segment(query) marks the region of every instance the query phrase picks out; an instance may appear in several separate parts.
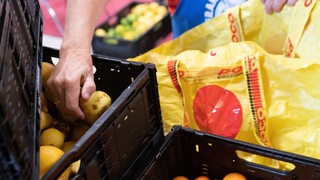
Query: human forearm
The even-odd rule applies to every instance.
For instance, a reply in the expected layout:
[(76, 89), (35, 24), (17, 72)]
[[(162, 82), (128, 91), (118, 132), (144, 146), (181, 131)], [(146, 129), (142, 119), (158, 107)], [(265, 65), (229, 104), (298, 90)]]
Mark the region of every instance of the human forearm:
[(51, 98), (58, 108), (63, 119), (70, 122), (85, 118), (85, 115), (79, 105), (79, 98), (87, 100), (95, 90), (95, 86), (91, 55), (90, 51), (91, 47), (91, 42), (96, 23), (108, 0), (68, 0), (67, 5), (65, 30), (62, 43), (59, 54), (59, 61), (56, 65), (55, 69), (50, 76), (47, 82), (47, 91)]
[(62, 48), (66, 48), (70, 46), (80, 48), (87, 49), (89, 50), (91, 46), (91, 42), (94, 31), (94, 29), (98, 19), (102, 12), (108, 0), (68, 0), (67, 3), (66, 17), (65, 30), (62, 44)]

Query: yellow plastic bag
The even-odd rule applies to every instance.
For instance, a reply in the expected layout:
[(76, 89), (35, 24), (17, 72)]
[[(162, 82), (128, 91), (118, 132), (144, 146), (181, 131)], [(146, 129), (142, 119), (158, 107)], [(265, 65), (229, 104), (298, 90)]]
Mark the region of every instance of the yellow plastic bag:
[[(277, 54), (283, 54), (288, 50), (295, 51), (296, 56), (306, 58), (315, 58), (320, 57), (320, 51), (318, 51), (320, 44), (320, 34), (316, 33), (320, 31), (320, 21), (314, 19), (320, 19), (320, 13), (313, 12), (320, 12), (320, 5), (316, 6), (316, 1), (298, 1), (295, 7), (289, 7), (285, 6), (281, 13), (277, 13), (272, 15), (266, 15), (263, 4), (258, 0), (250, 0), (240, 6), (232, 8), (221, 15), (206, 22), (194, 28), (177, 38), (149, 51), (143, 55), (130, 59), (131, 61), (149, 62), (154, 63), (157, 67), (157, 78), (159, 85), (160, 102), (165, 132), (171, 131), (171, 125), (184, 125), (183, 121), (184, 117), (183, 108), (182, 97), (180, 93), (176, 88), (178, 82), (173, 82), (170, 77), (175, 73), (172, 68), (172, 61), (178, 53), (188, 50), (198, 50), (203, 52), (207, 52), (211, 49), (231, 42), (244, 41), (253, 41), (260, 45), (265, 50), (270, 53)], [(304, 29), (294, 30), (297, 26), (301, 27)], [(300, 44), (296, 49), (296, 44), (300, 39)], [(291, 41), (296, 43), (292, 49)], [(303, 15), (297, 16), (297, 15), (299, 11)], [(285, 52), (283, 47), (287, 47)], [(307, 2), (307, 8), (304, 7)], [(289, 38), (293, 39), (289, 42)], [(296, 16), (291, 19), (291, 16)]]
[[(317, 94), (320, 89), (316, 84), (319, 72), (320, 42), (320, 21), (316, 20), (320, 18), (320, 4), (311, 0), (298, 1), (295, 7), (285, 7), (280, 14), (267, 15), (260, 0), (251, 0), (237, 7), (230, 9), (221, 15), (192, 29), (175, 39), (131, 60), (156, 64), (161, 108), (165, 132), (169, 131), (171, 126), (177, 124), (257, 144), (317, 158), (320, 157), (319, 150), (319, 136), (320, 123), (318, 117), (320, 98)], [(216, 99), (212, 102), (204, 101), (211, 98)], [(255, 75), (251, 77), (250, 73), (255, 69)], [(276, 166), (280, 166), (274, 162), (267, 162)], [(297, 57), (292, 59), (284, 57)], [(254, 61), (250, 58), (254, 57)]]
[(316, 158), (320, 158), (320, 112), (320, 84), (316, 83), (320, 72), (320, 62), (317, 58), (313, 60), (307, 59), (300, 60), (288, 58), (278, 55), (269, 54), (253, 42), (242, 42), (240, 43), (232, 43), (212, 49), (208, 52), (203, 52), (196, 50), (187, 50), (176, 55), (175, 69), (177, 70), (177, 77), (183, 96), (183, 101), (185, 112), (185, 119), (189, 127), (216, 134), (286, 151)]

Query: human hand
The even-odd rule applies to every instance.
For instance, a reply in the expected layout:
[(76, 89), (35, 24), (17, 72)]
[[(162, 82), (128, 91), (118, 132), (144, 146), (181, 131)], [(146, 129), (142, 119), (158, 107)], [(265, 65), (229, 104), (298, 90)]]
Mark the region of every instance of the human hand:
[(299, 0), (261, 0), (262, 2), (265, 6), (266, 13), (271, 14), (275, 12), (280, 12), (282, 9), (284, 5), (288, 5), (291, 6), (295, 5), (295, 3)]
[(92, 93), (95, 91), (96, 87), (94, 81), (93, 68), (91, 55), (89, 49), (84, 49), (73, 47), (61, 48), (60, 53), (59, 61), (56, 66), (55, 70), (52, 73), (47, 82), (47, 90), (50, 97), (55, 104), (59, 110), (63, 119), (71, 123), (77, 120), (81, 120), (85, 119), (85, 116), (79, 105), (79, 98), (83, 98), (84, 100), (88, 100)]

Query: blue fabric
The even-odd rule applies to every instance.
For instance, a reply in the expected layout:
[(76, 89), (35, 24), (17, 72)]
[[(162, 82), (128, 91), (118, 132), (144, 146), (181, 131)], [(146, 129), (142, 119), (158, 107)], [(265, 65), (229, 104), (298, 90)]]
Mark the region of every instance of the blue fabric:
[(172, 20), (173, 38), (177, 37), (186, 31), (222, 13), (227, 9), (242, 3), (246, 1), (247, 0), (180, 0), (180, 2), (175, 12), (172, 16)]

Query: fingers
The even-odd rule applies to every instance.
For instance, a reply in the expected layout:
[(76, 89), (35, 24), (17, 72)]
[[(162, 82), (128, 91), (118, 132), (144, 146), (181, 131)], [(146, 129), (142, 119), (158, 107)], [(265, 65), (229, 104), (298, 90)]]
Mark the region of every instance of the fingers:
[(272, 14), (273, 12), (273, 8), (272, 10), (273, 6), (273, 0), (266, 0), (264, 3), (265, 9), (267, 14)]
[(74, 78), (76, 79), (69, 79), (71, 80), (67, 83), (67, 87), (65, 90), (65, 97), (66, 107), (63, 108), (63, 110), (67, 118), (72, 118), (68, 120), (70, 121), (72, 121), (76, 118), (77, 118), (81, 120), (85, 119), (85, 116), (80, 107), (79, 103), (80, 91), (81, 93), (80, 79)]
[[(50, 98), (47, 98), (52, 102), (53, 102), (59, 111), (60, 114), (63, 119), (64, 120), (68, 122), (74, 122), (79, 119), (83, 119), (84, 117), (83, 113), (80, 108), (79, 104), (80, 84), (71, 86), (73, 85), (70, 84), (77, 84), (74, 80), (74, 83), (71, 79), (65, 78), (66, 79), (58, 78), (61, 76), (54, 76), (49, 78), (47, 85), (48, 88), (46, 90), (47, 93)], [(72, 93), (69, 92), (71, 91)]]
[(293, 6), (298, 1), (296, 0), (262, 0), (260, 1), (264, 4), (265, 8), (267, 14), (271, 14), (275, 12), (280, 12), (286, 4), (289, 5)]
[(89, 75), (84, 82), (82, 86), (81, 92), (81, 96), (84, 100), (88, 100), (93, 92), (97, 89), (96, 88), (93, 75)]
[(294, 6), (296, 4), (297, 0), (288, 0), (287, 3), (287, 5), (292, 6)]
[(77, 120), (82, 120), (86, 118), (79, 104), (79, 100), (80, 96), (84, 96), (84, 99), (88, 99), (95, 89), (95, 87), (92, 62), (90, 54), (84, 53), (82, 54), (77, 54), (75, 57), (73, 53), (71, 56), (62, 56), (59, 61), (54, 71), (51, 75), (47, 82), (48, 88), (53, 99), (55, 99), (56, 105), (63, 119), (71, 123)]
[(272, 6), (272, 11), (275, 12), (280, 12), (285, 4), (287, 0), (274, 0)]

